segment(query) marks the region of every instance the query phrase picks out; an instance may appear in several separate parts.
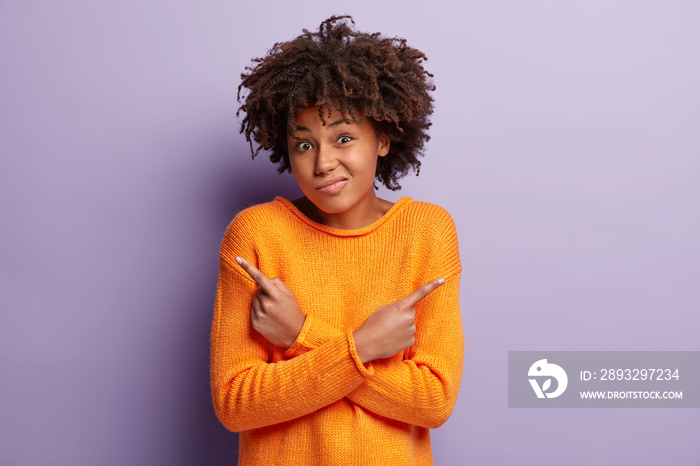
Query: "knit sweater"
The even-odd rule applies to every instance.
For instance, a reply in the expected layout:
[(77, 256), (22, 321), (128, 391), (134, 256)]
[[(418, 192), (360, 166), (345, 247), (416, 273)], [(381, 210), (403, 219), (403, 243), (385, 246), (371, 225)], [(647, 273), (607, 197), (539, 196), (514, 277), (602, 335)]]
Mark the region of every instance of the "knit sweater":
[[(274, 201), (243, 209), (228, 225), (221, 244), (219, 276), (211, 336), (211, 387), (215, 413), (226, 428), (239, 433), (239, 465), (433, 465), (429, 429), (441, 426), (450, 416), (457, 398), (462, 372), (464, 348), (459, 299), (460, 261), (455, 223), (443, 207), (402, 197), (379, 220), (361, 229), (345, 230), (326, 226), (309, 219), (288, 200), (278, 196)], [(407, 296), (418, 287), (440, 276), (447, 281), (416, 305), (415, 345), (391, 357), (362, 363), (357, 354), (352, 334), (375, 309)], [(269, 278), (278, 277), (293, 293), (306, 317), (300, 333), (288, 350), (271, 344), (251, 325), (251, 306), (258, 286), (234, 260), (237, 255), (247, 259)]]

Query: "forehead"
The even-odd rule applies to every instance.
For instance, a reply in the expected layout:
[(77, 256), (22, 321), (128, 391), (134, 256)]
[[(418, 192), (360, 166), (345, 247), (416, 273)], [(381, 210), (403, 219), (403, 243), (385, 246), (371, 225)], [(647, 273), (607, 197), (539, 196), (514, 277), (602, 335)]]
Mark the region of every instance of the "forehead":
[(322, 119), (319, 113), (320, 106), (309, 106), (300, 110), (294, 118), (297, 131), (312, 130), (328, 130), (338, 126), (354, 126), (365, 127), (368, 123), (371, 127), (371, 124), (367, 118), (365, 118), (361, 112), (355, 111), (355, 117), (360, 123), (354, 123), (350, 114), (346, 114), (344, 119), (340, 108), (334, 108), (329, 116), (327, 112), (327, 107), (322, 108), (324, 113)]

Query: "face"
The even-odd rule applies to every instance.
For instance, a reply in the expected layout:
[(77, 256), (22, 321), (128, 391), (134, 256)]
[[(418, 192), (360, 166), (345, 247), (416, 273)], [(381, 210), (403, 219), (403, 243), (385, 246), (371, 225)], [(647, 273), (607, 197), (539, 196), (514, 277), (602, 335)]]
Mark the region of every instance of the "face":
[[(377, 214), (381, 209), (373, 187), (378, 157), (386, 156), (389, 150), (389, 138), (385, 135), (376, 133), (370, 120), (366, 118), (359, 124), (344, 122), (339, 111), (334, 111), (331, 117), (326, 119), (326, 125), (322, 125), (317, 106), (303, 109), (295, 119), (297, 128), (292, 134), (288, 134), (288, 151), (291, 168), (302, 191), (315, 208), (321, 223), (346, 229), (357, 228), (370, 224), (382, 216)], [(355, 113), (359, 120), (363, 115)]]

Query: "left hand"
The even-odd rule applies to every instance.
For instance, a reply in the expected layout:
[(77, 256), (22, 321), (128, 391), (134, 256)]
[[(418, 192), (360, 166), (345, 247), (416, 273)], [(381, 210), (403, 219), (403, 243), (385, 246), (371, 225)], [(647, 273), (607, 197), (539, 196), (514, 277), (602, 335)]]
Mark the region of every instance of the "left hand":
[(253, 328), (261, 334), (274, 345), (287, 349), (294, 343), (304, 323), (306, 317), (299, 305), (294, 295), (279, 278), (268, 278), (254, 266), (241, 257), (236, 257), (236, 261), (257, 284), (259, 288), (257, 293), (253, 300), (253, 306), (251, 310), (251, 319)]

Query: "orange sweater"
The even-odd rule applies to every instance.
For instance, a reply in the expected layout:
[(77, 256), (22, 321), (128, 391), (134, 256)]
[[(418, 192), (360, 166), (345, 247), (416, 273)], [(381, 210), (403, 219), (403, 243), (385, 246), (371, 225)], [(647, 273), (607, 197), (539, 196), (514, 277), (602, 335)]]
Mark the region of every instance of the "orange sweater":
[[(244, 209), (229, 223), (220, 248), (220, 269), (211, 336), (211, 388), (216, 415), (228, 430), (240, 432), (239, 465), (433, 465), (429, 429), (444, 424), (454, 408), (461, 380), (464, 348), (459, 299), (460, 258), (454, 221), (442, 207), (402, 197), (383, 217), (365, 228), (353, 230), (336, 229), (311, 221), (288, 200), (278, 196), (274, 201)], [(352, 334), (376, 308), (404, 297), (419, 286), (442, 275), (447, 281), (417, 304), (415, 344), (395, 356), (362, 364), (356, 352)], [(243, 256), (268, 277), (279, 277), (296, 297), (306, 318), (298, 338), (288, 350), (273, 345), (251, 327), (251, 308), (257, 285), (234, 261), (235, 256)]]

